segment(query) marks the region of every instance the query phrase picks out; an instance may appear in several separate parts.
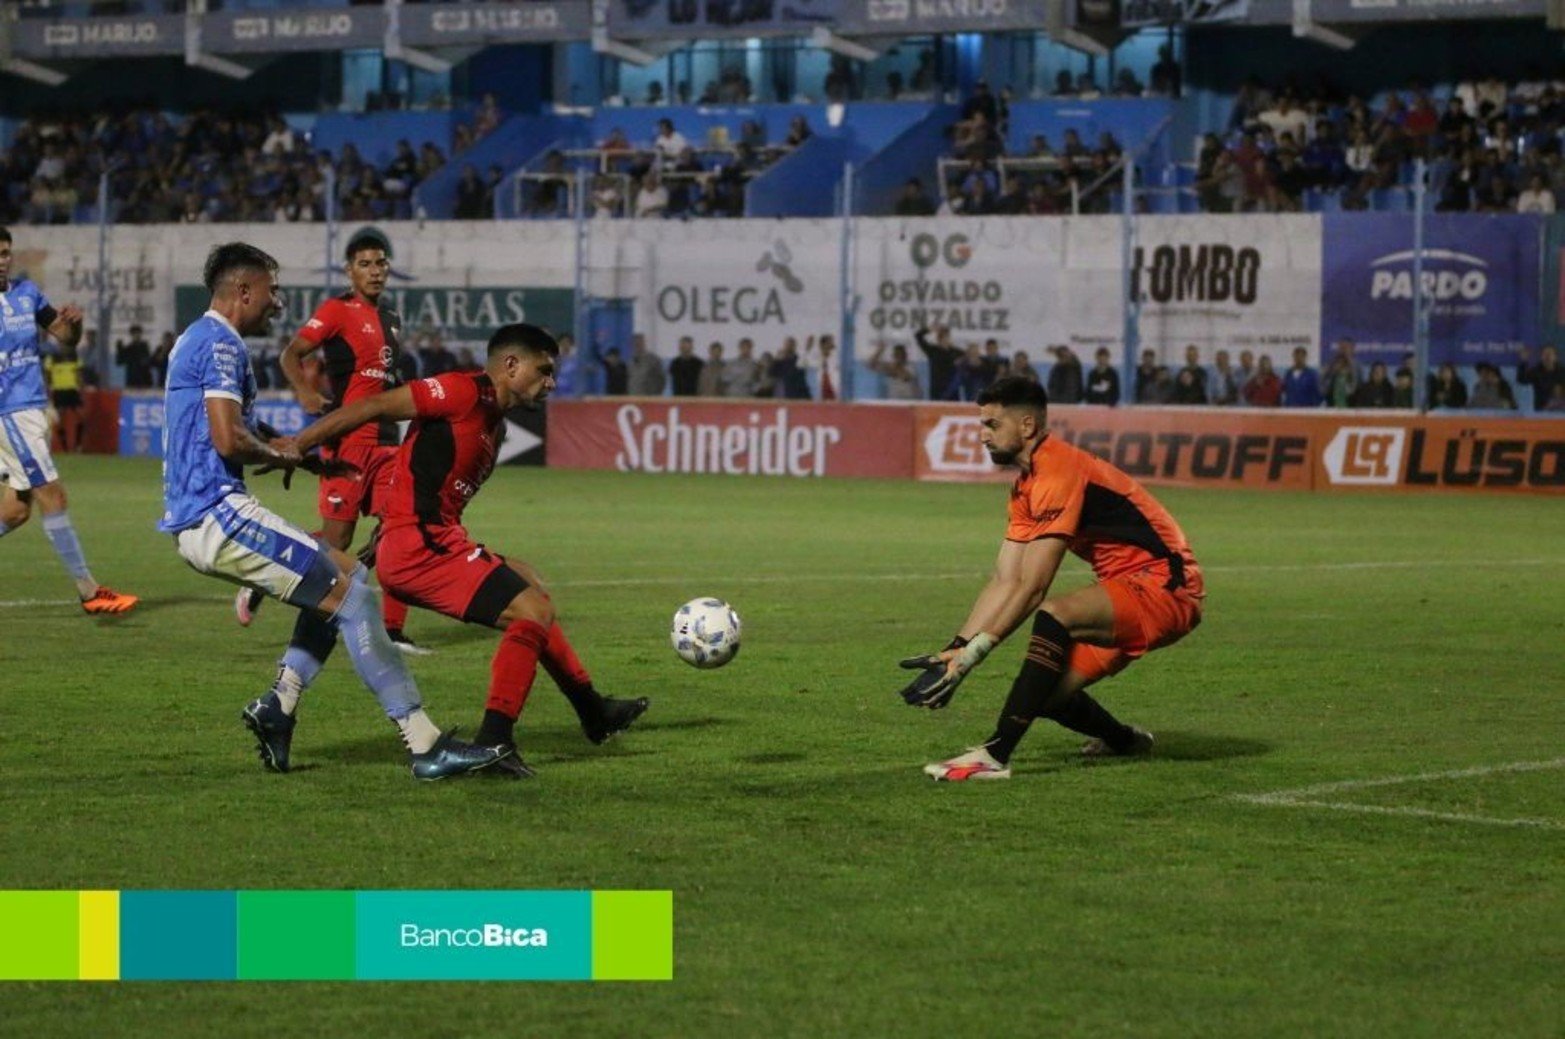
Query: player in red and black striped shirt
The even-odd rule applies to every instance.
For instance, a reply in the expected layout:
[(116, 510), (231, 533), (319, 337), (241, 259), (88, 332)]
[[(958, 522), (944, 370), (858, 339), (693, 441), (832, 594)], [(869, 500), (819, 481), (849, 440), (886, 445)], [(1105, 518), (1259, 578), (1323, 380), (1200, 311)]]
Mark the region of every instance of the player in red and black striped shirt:
[[(647, 699), (619, 700), (599, 694), (556, 620), (553, 601), (537, 572), (528, 564), (492, 551), (473, 539), (461, 522), (465, 507), (492, 472), (507, 409), (541, 402), (554, 387), (559, 345), (547, 331), (534, 325), (514, 324), (501, 327), (490, 341), (485, 370), (446, 373), (368, 397), (329, 414), (300, 433), (296, 442), (301, 453), (353, 430), (387, 420), (415, 420), (395, 460), (381, 509), (382, 531), (376, 552), (382, 587), (409, 602), (463, 621), (500, 629), (505, 632), (492, 663), (490, 688), (478, 743), (514, 744), (514, 727), (541, 662), (571, 702), (589, 739), (597, 744), (628, 727), (648, 706)], [(514, 756), (498, 765), (519, 776), (532, 773)]]
[[(350, 292), (325, 300), (280, 356), (281, 367), (305, 413), (315, 415), (371, 397), (401, 384), (397, 373), (402, 319), (382, 298), (390, 270), (389, 242), (375, 232), (362, 232), (351, 239), (345, 251)], [(375, 512), (374, 496), (383, 492), (398, 445), (397, 424), (386, 421), (357, 428), (322, 446), (322, 457), (345, 460), (356, 467), (359, 475), (320, 477), (318, 502), (322, 541), (346, 552), (352, 544), (358, 518)], [(383, 596), (382, 613), (389, 636), (405, 653), (427, 653), (403, 634), (408, 605), (389, 593)], [(244, 589), (235, 603), (241, 624), (248, 624), (260, 602), (259, 594)], [(304, 359), (319, 352), (330, 388), (324, 394), (304, 366)]]

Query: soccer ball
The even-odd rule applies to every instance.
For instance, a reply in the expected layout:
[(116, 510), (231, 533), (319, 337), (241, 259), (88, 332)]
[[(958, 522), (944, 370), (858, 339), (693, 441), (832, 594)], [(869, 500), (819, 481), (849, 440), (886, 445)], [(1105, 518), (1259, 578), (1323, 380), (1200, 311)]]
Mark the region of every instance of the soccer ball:
[(670, 635), (672, 646), (679, 656), (694, 667), (705, 669), (721, 667), (736, 656), (740, 646), (741, 622), (736, 612), (725, 602), (716, 598), (704, 597), (691, 600), (678, 608), (673, 618)]

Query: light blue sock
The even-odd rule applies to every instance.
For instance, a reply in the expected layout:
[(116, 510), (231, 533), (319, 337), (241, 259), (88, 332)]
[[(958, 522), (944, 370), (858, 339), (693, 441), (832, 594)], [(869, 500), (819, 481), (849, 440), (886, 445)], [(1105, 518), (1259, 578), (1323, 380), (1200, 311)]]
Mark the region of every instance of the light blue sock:
[(404, 657), (387, 636), (375, 594), (363, 583), (353, 580), (334, 618), (342, 641), (360, 678), (372, 691), (389, 717), (399, 722), (421, 709), (420, 696)]
[[(286, 650), (280, 663), (279, 670), (271, 690), (285, 713), (292, 715), (296, 713), (299, 700), (302, 694), (313, 682), (325, 664), (307, 650), (291, 644)], [(336, 631), (328, 626), (328, 630)]]
[(42, 526), (55, 551), (74, 580), (79, 593), (83, 599), (89, 598), (96, 592), (97, 586), (88, 569), (80, 543), (67, 512), (43, 515)]

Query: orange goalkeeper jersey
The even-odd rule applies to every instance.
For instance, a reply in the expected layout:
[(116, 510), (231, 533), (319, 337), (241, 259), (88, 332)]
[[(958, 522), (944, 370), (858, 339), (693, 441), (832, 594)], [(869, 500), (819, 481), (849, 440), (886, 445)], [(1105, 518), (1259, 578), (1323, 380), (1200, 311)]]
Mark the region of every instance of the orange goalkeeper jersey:
[(1007, 541), (1028, 542), (1047, 537), (1065, 538), (1070, 551), (1087, 561), (1100, 581), (1164, 564), (1169, 570), (1168, 588), (1184, 587), (1190, 593), (1201, 595), (1202, 579), (1189, 543), (1176, 521), (1139, 483), (1109, 463), (1050, 434), (1033, 450), (1030, 472), (1017, 477), (1010, 496)]

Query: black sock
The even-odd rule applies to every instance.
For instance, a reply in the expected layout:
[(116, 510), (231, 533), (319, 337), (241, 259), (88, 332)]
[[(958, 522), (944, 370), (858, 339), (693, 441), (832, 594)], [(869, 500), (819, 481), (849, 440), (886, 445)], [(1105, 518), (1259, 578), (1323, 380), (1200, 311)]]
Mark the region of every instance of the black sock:
[(1113, 751), (1122, 752), (1132, 748), (1136, 742), (1133, 730), (1119, 721), (1084, 690), (1060, 703), (1050, 705), (1043, 715), (1071, 730), (1092, 737), (1102, 739)]
[(486, 746), (498, 744), (513, 744), (515, 719), (493, 709), (486, 709), (477, 735), (474, 741), (477, 745)]
[(1068, 629), (1050, 613), (1040, 611), (1035, 618), (1026, 658), (1003, 707), (994, 733), (985, 745), (997, 761), (1005, 765), (1034, 718), (1043, 714), (1055, 691), (1066, 667), (1072, 642)]
[(337, 625), (314, 609), (299, 609), (294, 629), (289, 645), (303, 650), (324, 665), (333, 651), (338, 639)]
[(1024, 719), (1002, 714), (997, 723), (995, 732), (984, 745), (994, 759), (1003, 765), (1007, 764), (1016, 747), (1031, 726), (1031, 719)]
[(548, 659), (540, 661), (573, 708), (580, 722), (585, 725), (597, 720), (601, 714), (604, 697), (598, 693), (590, 682), (582, 683), (573, 680), (563, 670), (556, 667)]

